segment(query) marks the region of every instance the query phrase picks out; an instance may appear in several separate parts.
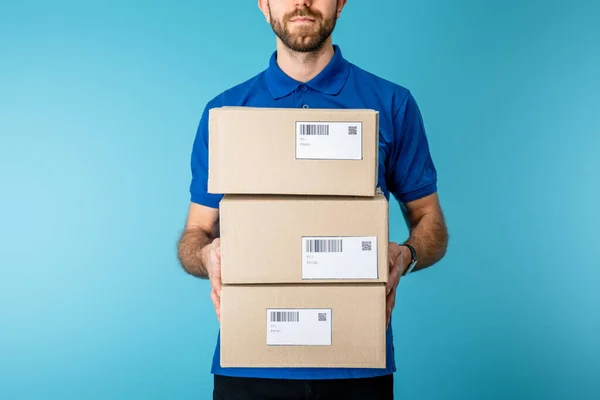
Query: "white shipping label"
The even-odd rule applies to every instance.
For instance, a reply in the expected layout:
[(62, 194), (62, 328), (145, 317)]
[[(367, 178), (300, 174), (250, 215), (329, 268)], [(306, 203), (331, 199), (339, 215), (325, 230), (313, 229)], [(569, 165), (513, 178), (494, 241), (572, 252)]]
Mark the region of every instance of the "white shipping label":
[(283, 345), (330, 346), (332, 343), (332, 332), (331, 309), (267, 309), (267, 345)]
[(377, 237), (302, 237), (302, 279), (378, 279), (378, 264)]
[(362, 159), (362, 122), (296, 122), (296, 159), (303, 159), (344, 160), (358, 160)]

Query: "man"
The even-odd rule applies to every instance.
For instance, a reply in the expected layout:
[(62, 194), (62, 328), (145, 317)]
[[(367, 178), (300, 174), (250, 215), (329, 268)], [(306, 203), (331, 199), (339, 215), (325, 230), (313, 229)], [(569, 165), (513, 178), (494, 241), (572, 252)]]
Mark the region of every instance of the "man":
[(387, 365), (385, 369), (299, 368), (220, 368), (218, 339), (213, 359), (214, 391), (215, 399), (367, 399), (392, 399), (395, 367), (392, 331), (389, 319), (395, 304), (396, 288), (401, 277), (412, 262), (417, 260), (412, 272), (431, 266), (444, 256), (447, 244), (447, 232), (437, 193), (437, 174), (429, 152), (428, 144), (418, 106), (408, 90), (364, 71), (343, 58), (340, 48), (332, 43), (331, 34), (347, 0), (259, 0), (258, 5), (276, 35), (277, 46), (267, 69), (247, 81), (227, 90), (211, 100), (204, 110), (193, 146), (191, 165), (193, 178), (190, 187), (191, 199), (186, 226), (179, 242), (179, 258), (186, 271), (195, 276), (210, 279), (212, 302), (220, 319), (220, 254), (218, 208), (222, 195), (207, 194), (208, 153), (208, 109), (225, 105), (266, 107), (367, 108), (378, 110), (380, 114), (379, 173), (378, 184), (388, 198), (391, 193), (399, 202), (410, 233), (408, 240), (401, 244), (389, 243), (390, 270), (387, 301), (388, 324), (387, 333)]

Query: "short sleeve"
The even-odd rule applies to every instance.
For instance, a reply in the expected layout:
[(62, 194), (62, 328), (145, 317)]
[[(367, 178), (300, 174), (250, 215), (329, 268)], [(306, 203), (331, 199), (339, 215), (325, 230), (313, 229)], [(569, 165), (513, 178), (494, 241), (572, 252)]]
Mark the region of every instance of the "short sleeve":
[(208, 150), (208, 116), (210, 108), (213, 106), (213, 102), (209, 102), (205, 108), (202, 115), (193, 144), (191, 156), (191, 171), (192, 175), (190, 187), (191, 202), (213, 208), (218, 208), (220, 201), (224, 195), (218, 194), (214, 194), (208, 193), (207, 187), (208, 181), (208, 159), (209, 155)]
[(408, 92), (404, 100), (393, 116), (394, 142), (387, 167), (388, 175), (388, 186), (390, 191), (399, 202), (407, 202), (421, 198), (437, 191), (437, 172), (431, 154), (421, 113), (412, 93)]

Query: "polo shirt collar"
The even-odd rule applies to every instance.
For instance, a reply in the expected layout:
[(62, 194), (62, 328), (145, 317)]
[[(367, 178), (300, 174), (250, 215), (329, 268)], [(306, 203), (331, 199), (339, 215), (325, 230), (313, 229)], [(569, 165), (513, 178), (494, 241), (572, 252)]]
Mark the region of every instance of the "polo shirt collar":
[[(305, 85), (319, 92), (330, 95), (334, 95), (338, 94), (348, 79), (350, 68), (349, 62), (343, 58), (340, 48), (334, 44), (334, 54), (331, 60), (319, 74), (309, 81), (305, 83)], [(270, 58), (269, 65), (266, 71), (266, 80), (269, 91), (274, 98), (280, 98), (288, 95), (298, 88), (302, 83), (293, 79), (284, 73), (277, 64), (277, 51), (275, 51)]]

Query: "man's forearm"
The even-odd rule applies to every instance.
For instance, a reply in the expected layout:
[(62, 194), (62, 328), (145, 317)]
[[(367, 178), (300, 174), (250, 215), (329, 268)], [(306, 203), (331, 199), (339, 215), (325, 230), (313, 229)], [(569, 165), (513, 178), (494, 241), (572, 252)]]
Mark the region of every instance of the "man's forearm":
[(418, 257), (418, 261), (412, 272), (426, 268), (434, 264), (442, 258), (446, 252), (448, 241), (448, 235), (446, 225), (442, 215), (435, 213), (430, 213), (422, 216), (416, 224), (411, 230), (409, 238), (405, 243), (412, 245), (415, 249)]
[(178, 257), (181, 264), (185, 271), (194, 276), (201, 278), (208, 278), (208, 274), (205, 262), (204, 249), (215, 239), (202, 229), (198, 228), (188, 228), (183, 233), (178, 243)]

